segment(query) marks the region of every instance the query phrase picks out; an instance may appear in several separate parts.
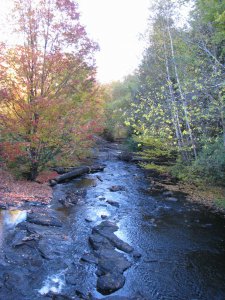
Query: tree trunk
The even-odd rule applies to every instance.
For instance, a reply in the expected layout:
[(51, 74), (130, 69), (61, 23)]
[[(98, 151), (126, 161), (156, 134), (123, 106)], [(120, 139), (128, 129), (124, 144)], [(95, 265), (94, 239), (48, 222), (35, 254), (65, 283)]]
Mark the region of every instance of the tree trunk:
[(175, 56), (174, 52), (174, 48), (172, 36), (171, 34), (169, 25), (167, 23), (167, 29), (170, 41), (170, 45), (171, 49), (172, 59), (174, 67), (175, 75), (178, 86), (179, 93), (182, 101), (182, 104), (184, 112), (186, 125), (188, 130), (189, 136), (191, 143), (195, 160), (197, 157), (197, 153), (193, 135), (189, 120), (188, 112), (187, 107), (186, 98), (182, 90), (180, 80), (178, 73)]
[(38, 164), (36, 163), (31, 163), (29, 178), (29, 180), (33, 181), (37, 178), (38, 174)]
[(73, 171), (66, 173), (57, 177), (50, 181), (50, 185), (53, 186), (59, 183), (62, 183), (66, 181), (71, 180), (82, 175), (89, 173), (93, 173), (101, 171), (103, 171), (105, 167), (105, 165), (100, 165), (98, 166), (86, 166), (75, 168), (74, 167)]
[(178, 144), (178, 147), (181, 154), (183, 160), (186, 161), (187, 161), (187, 155), (183, 149), (184, 145), (184, 142), (182, 132), (180, 127), (180, 123), (179, 118), (178, 111), (176, 106), (174, 94), (172, 84), (169, 67), (168, 59), (167, 54), (167, 50), (165, 42), (165, 40), (163, 41), (164, 49), (164, 54), (166, 70), (166, 75), (169, 88), (170, 100), (168, 98), (168, 103), (170, 110), (173, 123), (177, 140)]

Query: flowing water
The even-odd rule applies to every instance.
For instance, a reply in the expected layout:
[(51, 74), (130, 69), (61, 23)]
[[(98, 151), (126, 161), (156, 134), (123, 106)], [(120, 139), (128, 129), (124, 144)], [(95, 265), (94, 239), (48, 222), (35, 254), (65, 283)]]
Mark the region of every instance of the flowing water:
[[(50, 209), (56, 217), (64, 223), (61, 228), (31, 224), (28, 230), (38, 232), (42, 238), (32, 246), (24, 245), (12, 248), (9, 240), (15, 239), (14, 228), (7, 229), (7, 223), (10, 218), (1, 216), (0, 236), (6, 236), (8, 229), (12, 234), (2, 240), (4, 251), (7, 258), (2, 265), (0, 273), (0, 299), (49, 299), (49, 292), (66, 295), (72, 299), (76, 295), (86, 295), (90, 294), (99, 299), (106, 298), (96, 290), (96, 268), (94, 264), (85, 263), (80, 260), (83, 254), (92, 251), (88, 242), (93, 227), (102, 222), (103, 218), (117, 223), (120, 229), (116, 232), (117, 236), (131, 245), (141, 254), (141, 258), (127, 258), (132, 262), (132, 266), (125, 272), (126, 281), (124, 287), (111, 295), (131, 297), (137, 294), (148, 300), (225, 300), (225, 219), (220, 215), (211, 213), (205, 208), (187, 202), (183, 194), (174, 194), (178, 201), (168, 201), (163, 194), (155, 197), (146, 192), (149, 184), (145, 178), (144, 172), (135, 165), (121, 161), (117, 159), (119, 152), (115, 146), (106, 145), (100, 149), (96, 162), (107, 164), (104, 172), (96, 174), (90, 174), (81, 179), (77, 179), (65, 184), (57, 185), (54, 189), (54, 200), (50, 208), (46, 208), (47, 213)], [(64, 207), (58, 201), (75, 194), (78, 198), (77, 205)], [(111, 192), (109, 188), (117, 185), (121, 186), (126, 190)], [(119, 207), (110, 205), (106, 200), (112, 200), (119, 203)], [(24, 230), (22, 226), (19, 232), (16, 228), (16, 237)], [(86, 299), (80, 296), (73, 299)], [(20, 255), (25, 255), (23, 260)]]

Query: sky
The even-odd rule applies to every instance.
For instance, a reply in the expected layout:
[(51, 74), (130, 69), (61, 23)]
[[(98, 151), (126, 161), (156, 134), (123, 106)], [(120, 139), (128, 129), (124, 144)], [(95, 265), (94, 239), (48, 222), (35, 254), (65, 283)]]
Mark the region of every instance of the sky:
[[(77, 0), (80, 9), (81, 17), (81, 23), (86, 27), (89, 37), (98, 43), (100, 47), (100, 51), (96, 55), (96, 61), (98, 73), (96, 78), (102, 83), (107, 83), (112, 81), (121, 80), (127, 75), (133, 72), (139, 65), (144, 47), (144, 42), (140, 40), (140, 34), (144, 33), (147, 27), (147, 20), (149, 16), (149, 12), (150, 0)], [(1, 5), (0, 18), (6, 12), (11, 0), (1, 0)]]
[(131, 73), (136, 69), (140, 62), (142, 53), (144, 49), (144, 41), (141, 42), (139, 37), (147, 28), (147, 20), (149, 16), (149, 12), (150, 0), (78, 0), (81, 14), (81, 22), (86, 25), (86, 29), (90, 37), (99, 43), (100, 51), (96, 56), (98, 71), (97, 79), (102, 83), (123, 79), (123, 77)]

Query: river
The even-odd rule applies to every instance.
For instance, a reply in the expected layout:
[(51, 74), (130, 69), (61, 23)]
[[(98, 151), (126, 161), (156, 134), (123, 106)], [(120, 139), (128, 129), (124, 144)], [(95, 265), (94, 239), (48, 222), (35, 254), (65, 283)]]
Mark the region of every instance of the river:
[[(1, 243), (0, 270), (0, 299), (12, 300), (35, 299), (103, 299), (109, 297), (96, 288), (96, 264), (80, 260), (84, 254), (93, 253), (89, 240), (93, 228), (106, 220), (114, 223), (120, 228), (115, 233), (120, 239), (132, 246), (139, 255), (135, 256), (130, 253), (123, 253), (131, 265), (124, 273), (125, 281), (124, 285), (116, 291), (111, 293), (112, 299), (135, 299), (158, 300), (220, 300), (225, 299), (225, 220), (223, 216), (211, 213), (204, 207), (186, 201), (183, 194), (176, 193), (171, 197), (167, 197), (163, 192), (156, 197), (146, 192), (150, 184), (145, 177), (145, 172), (136, 165), (119, 160), (120, 147), (115, 144), (105, 143), (99, 147), (96, 157), (96, 163), (106, 164), (105, 170), (96, 174), (89, 174), (83, 177), (64, 184), (59, 184), (54, 187), (54, 198), (50, 206), (31, 207), (23, 208), (21, 223), (18, 224), (17, 212), (12, 213), (2, 212), (0, 228)], [(111, 191), (113, 186), (122, 188), (117, 191)], [(24, 221), (25, 211), (28, 215), (28, 220)], [(75, 199), (76, 204), (70, 202), (70, 198)], [(69, 201), (70, 205), (65, 205), (65, 198)], [(44, 225), (43, 217), (48, 221)]]

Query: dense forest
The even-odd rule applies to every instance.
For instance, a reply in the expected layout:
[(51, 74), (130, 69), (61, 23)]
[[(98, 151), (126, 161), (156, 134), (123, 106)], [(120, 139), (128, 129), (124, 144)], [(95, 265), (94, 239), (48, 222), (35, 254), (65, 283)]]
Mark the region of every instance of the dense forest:
[(163, 173), (168, 172), (177, 178), (194, 182), (207, 182), (223, 186), (225, 177), (225, 18), (225, 1), (207, 0), (184, 1), (176, 0), (155, 0), (150, 9), (148, 27), (142, 37), (145, 41), (146, 46), (140, 65), (134, 73), (129, 75), (122, 81), (101, 85), (96, 81), (96, 69), (94, 55), (99, 46), (88, 37), (85, 28), (81, 25), (77, 4), (72, 0), (56, 1), (38, 1), (24, 0), (15, 2), (15, 7), (10, 16), (12, 33), (17, 37), (13, 43), (0, 43), (0, 138), (1, 164), (11, 169), (14, 174), (34, 180), (42, 170), (56, 165), (67, 166), (79, 164), (88, 155), (93, 142), (93, 135), (104, 132), (105, 136), (110, 139), (123, 138), (129, 145), (131, 150), (140, 152), (147, 162), (143, 164), (145, 168), (158, 170)]
[[(179, 1), (160, 1), (155, 1), (150, 11), (149, 24), (146, 32), (143, 36), (146, 42), (146, 47), (140, 65), (134, 74), (129, 75), (123, 82), (116, 82), (107, 87), (111, 99), (107, 106), (108, 115), (114, 117), (108, 120), (107, 133), (111, 133), (111, 138), (118, 136), (118, 131), (114, 129), (119, 126), (123, 128), (124, 123), (127, 127), (126, 133), (129, 137), (129, 144), (135, 149), (141, 151), (144, 158), (150, 162), (143, 164), (147, 169), (156, 169), (160, 172), (170, 172), (177, 178), (197, 183), (204, 182), (220, 185), (224, 184), (225, 174), (225, 2), (213, 0)], [(189, 11), (189, 16), (184, 18), (184, 11)]]

